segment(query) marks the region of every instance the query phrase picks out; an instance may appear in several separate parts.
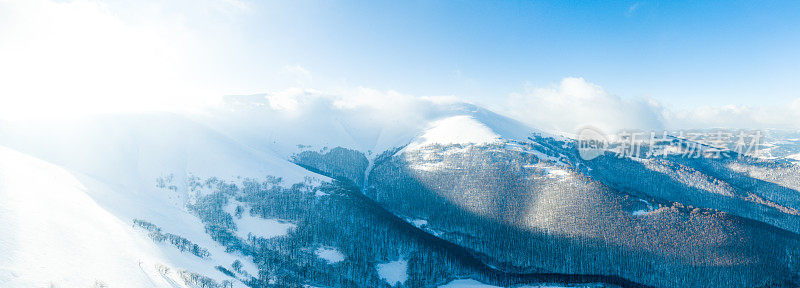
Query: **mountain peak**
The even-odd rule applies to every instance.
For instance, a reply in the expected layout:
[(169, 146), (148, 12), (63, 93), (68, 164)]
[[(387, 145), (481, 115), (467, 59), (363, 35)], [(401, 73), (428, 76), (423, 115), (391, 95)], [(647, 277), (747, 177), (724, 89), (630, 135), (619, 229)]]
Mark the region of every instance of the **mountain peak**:
[(470, 115), (458, 115), (448, 117), (438, 120), (432, 122), (422, 135), (416, 138), (409, 144), (407, 148), (412, 150), (433, 144), (441, 144), (445, 145), (454, 144), (465, 144), (469, 143), (476, 144), (484, 144), (498, 141), (502, 137), (485, 124), (480, 122)]

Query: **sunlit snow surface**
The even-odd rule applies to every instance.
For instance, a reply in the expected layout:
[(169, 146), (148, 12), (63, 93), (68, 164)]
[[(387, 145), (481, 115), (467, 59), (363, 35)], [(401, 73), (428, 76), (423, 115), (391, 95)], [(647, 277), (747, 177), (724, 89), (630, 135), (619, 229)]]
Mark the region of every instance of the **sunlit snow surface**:
[(288, 234), (289, 230), (297, 226), (290, 223), (286, 223), (273, 219), (266, 219), (250, 216), (245, 214), (241, 217), (243, 218), (235, 220), (237, 227), (237, 235), (242, 238), (247, 239), (248, 234), (255, 237), (266, 238), (271, 238)]
[(474, 118), (466, 115), (460, 115), (447, 118), (433, 122), (428, 130), (420, 137), (415, 141), (408, 145), (407, 149), (412, 150), (429, 145), (434, 144), (450, 145), (451, 144), (484, 144), (499, 141), (500, 136), (491, 129)]
[[(238, 217), (233, 217), (237, 228), (236, 235), (243, 239), (248, 239), (250, 236), (264, 238), (270, 238), (287, 235), (291, 229), (297, 228), (295, 224), (286, 222), (276, 219), (266, 219), (250, 215), (246, 208), (245, 211)], [(239, 202), (233, 201), (226, 207), (225, 211), (231, 215), (236, 215), (235, 210), (238, 205), (242, 205)]]
[(400, 260), (393, 261), (386, 263), (376, 265), (376, 268), (381, 278), (391, 285), (401, 284), (407, 280), (408, 278), (407, 270), (408, 266), (408, 261), (400, 259)]
[(640, 199), (640, 201), (644, 203), (647, 206), (646, 209), (641, 209), (633, 211), (632, 214), (634, 216), (643, 216), (647, 215), (654, 210), (653, 207), (648, 201)]
[[(132, 229), (130, 223), (119, 218), (103, 208), (87, 194), (87, 188), (72, 172), (4, 147), (0, 147), (0, 200), (0, 223), (4, 223), (0, 238), (0, 287), (94, 287), (101, 285), (116, 287), (187, 287), (178, 278), (176, 271), (185, 269), (219, 279), (224, 277), (209, 263), (198, 261), (194, 255), (183, 254), (173, 248), (157, 244)], [(171, 273), (161, 273), (157, 267), (170, 267)], [(211, 248), (213, 254), (222, 252)], [(222, 254), (214, 255), (223, 260)]]
[(428, 225), (428, 221), (423, 219), (412, 219), (408, 222), (410, 223), (416, 227), (419, 228), (424, 228), (422, 227)]
[(0, 279), (3, 287), (45, 287), (53, 283), (73, 287), (91, 287), (97, 281), (117, 286), (142, 287), (150, 284), (149, 276), (139, 269), (138, 262), (142, 259), (153, 261), (157, 252), (151, 243), (134, 235), (128, 225), (106, 212), (84, 193), (85, 187), (68, 172), (55, 166), (3, 147), (0, 152), (0, 221), (3, 225), (3, 231), (0, 235)]
[(335, 248), (329, 247), (321, 247), (315, 250), (315, 254), (320, 258), (326, 261), (330, 264), (334, 264), (343, 261), (345, 258), (344, 254), (343, 254)]
[[(0, 282), (3, 287), (43, 287), (52, 283), (58, 287), (91, 287), (95, 282), (115, 287), (185, 287), (177, 273), (187, 271), (220, 280), (233, 280), (236, 287), (244, 285), (216, 270), (216, 265), (229, 265), (239, 259), (244, 271), (256, 276), (258, 271), (250, 258), (228, 253), (225, 248), (206, 234), (204, 224), (184, 206), (193, 197), (184, 185), (189, 177), (217, 177), (234, 181), (239, 177), (262, 177), (266, 175), (281, 175), (288, 185), (311, 176), (324, 179), (276, 156), (249, 148), (223, 135), (178, 116), (162, 115), (141, 115), (134, 117), (120, 117), (11, 125), (3, 127), (0, 140), (11, 149), (3, 148), (0, 175), (0, 218), (4, 231), (0, 236)], [(182, 236), (208, 251), (210, 256), (205, 259), (180, 251), (172, 245), (162, 242), (154, 243), (143, 230), (132, 228), (133, 219), (140, 219), (158, 226), (163, 232)], [(285, 234), (291, 223), (273, 223), (269, 220), (245, 218), (239, 225), (242, 231), (268, 237)], [(156, 187), (156, 179), (167, 175), (175, 176), (175, 189), (160, 189)], [(159, 273), (157, 267), (170, 267), (169, 273)], [(265, 235), (258, 232), (278, 231)]]

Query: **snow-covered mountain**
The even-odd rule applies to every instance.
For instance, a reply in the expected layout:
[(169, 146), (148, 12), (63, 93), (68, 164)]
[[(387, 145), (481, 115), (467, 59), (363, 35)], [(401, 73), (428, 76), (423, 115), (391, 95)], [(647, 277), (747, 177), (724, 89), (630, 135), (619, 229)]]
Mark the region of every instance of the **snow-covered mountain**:
[(259, 95), (232, 97), (223, 105), (200, 114), (182, 115), (160, 113), (0, 123), (0, 223), (6, 232), (0, 234), (0, 282), (3, 287), (297, 287), (391, 287), (569, 285), (644, 287), (789, 287), (800, 282), (800, 170), (795, 163), (781, 159), (684, 159), (678, 156), (653, 159), (614, 156), (609, 152), (593, 160), (580, 159), (574, 139), (548, 134), (475, 105), (444, 99), (402, 99), (395, 103), (335, 100), (310, 93), (294, 95)]
[[(217, 177), (234, 180), (244, 177), (262, 177), (266, 175), (280, 175), (289, 183), (304, 182), (306, 176), (325, 181), (325, 177), (313, 174), (279, 157), (250, 149), (212, 130), (175, 115), (142, 115), (76, 120), (65, 123), (28, 123), (22, 126), (7, 126), (4, 132), (2, 187), (4, 224), (11, 225), (2, 246), (9, 262), (3, 261), (4, 281), (15, 287), (37, 287), (52, 284), (56, 287), (91, 287), (95, 282), (113, 287), (184, 287), (182, 277), (189, 277), (191, 273), (224, 280), (229, 277), (214, 268), (219, 265), (239, 260), (254, 274), (258, 271), (250, 259), (224, 252), (225, 248), (205, 233), (203, 224), (184, 206), (195, 197), (185, 186), (191, 177)], [(181, 236), (209, 251), (210, 256), (201, 258), (151, 241), (146, 234), (133, 228), (134, 219), (144, 219), (157, 225), (163, 232)], [(174, 187), (157, 188), (159, 179), (169, 179)]]

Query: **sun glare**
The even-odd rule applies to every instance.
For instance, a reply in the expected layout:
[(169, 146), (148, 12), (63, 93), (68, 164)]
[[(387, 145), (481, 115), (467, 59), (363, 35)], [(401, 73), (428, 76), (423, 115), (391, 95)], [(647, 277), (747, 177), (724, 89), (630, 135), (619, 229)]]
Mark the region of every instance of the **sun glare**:
[(0, 55), (0, 79), (4, 80), (0, 88), (0, 114), (4, 118), (15, 118), (82, 115), (100, 113), (133, 112), (156, 110), (180, 110), (205, 103), (214, 93), (191, 78), (188, 62), (192, 59), (190, 34), (182, 31), (180, 25), (167, 25), (144, 22), (127, 23), (100, 3), (84, 1), (57, 3), (46, 1), (9, 2), (9, 22), (15, 22), (13, 26), (0, 23), (0, 49), (7, 52)]

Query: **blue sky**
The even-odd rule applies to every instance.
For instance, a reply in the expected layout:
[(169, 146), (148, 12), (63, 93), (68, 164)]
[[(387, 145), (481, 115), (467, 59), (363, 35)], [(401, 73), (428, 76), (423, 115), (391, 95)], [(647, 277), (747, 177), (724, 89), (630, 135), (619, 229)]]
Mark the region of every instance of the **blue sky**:
[(523, 89), (524, 85), (545, 86), (566, 77), (582, 77), (624, 97), (652, 97), (664, 103), (680, 107), (696, 105), (785, 103), (800, 96), (800, 57), (796, 54), (800, 47), (800, 2), (631, 1), (608, 4), (597, 1), (507, 1), (465, 2), (419, 1), (377, 2), (370, 1), (322, 3), (301, 1), (288, 7), (276, 4), (252, 3), (253, 13), (240, 25), (253, 41), (251, 49), (265, 52), (288, 63), (296, 63), (329, 81), (345, 79), (348, 83), (417, 94), (456, 94), (463, 97), (487, 99)]
[[(294, 88), (340, 91), (362, 87), (419, 96), (451, 95), (503, 111), (516, 103), (554, 100), (557, 106), (582, 99), (568, 91), (585, 91), (597, 99), (584, 102), (629, 106), (638, 111), (657, 109), (655, 118), (700, 113), (703, 119), (723, 118), (727, 121), (779, 123), (800, 113), (800, 1), (617, 1), (610, 3), (591, 1), (350, 1), (152, 0), (8, 0), (0, 2), (0, 74), (7, 82), (0, 87), (0, 116), (16, 114), (145, 109), (155, 107), (167, 109), (214, 101), (221, 95), (264, 93)], [(509, 111), (521, 116), (534, 110)], [(40, 103), (54, 103), (48, 111)], [(700, 118), (685, 117), (684, 124)], [(777, 111), (790, 106), (793, 111)]]

